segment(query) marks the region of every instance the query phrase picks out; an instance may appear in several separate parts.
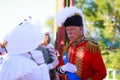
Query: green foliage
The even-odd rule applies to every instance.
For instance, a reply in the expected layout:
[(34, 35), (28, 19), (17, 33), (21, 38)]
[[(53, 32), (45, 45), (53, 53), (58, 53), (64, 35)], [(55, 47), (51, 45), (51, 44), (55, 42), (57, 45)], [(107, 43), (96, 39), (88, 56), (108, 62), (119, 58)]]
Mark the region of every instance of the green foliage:
[(52, 33), (54, 33), (54, 18), (52, 17), (48, 19), (45, 24), (50, 28)]
[(95, 2), (86, 2), (86, 6), (87, 5), (84, 9), (84, 14), (85, 12), (86, 16), (92, 17), (91, 16), (95, 17), (98, 16), (94, 13), (97, 11), (97, 7), (98, 7)]
[[(95, 38), (95, 40), (97, 40), (101, 48), (104, 60), (107, 68), (109, 68), (120, 69), (120, 57), (119, 59), (120, 55), (120, 34), (119, 36), (120, 32), (120, 0), (75, 0), (75, 6), (76, 6), (81, 9), (82, 9), (85, 17), (86, 26), (88, 31), (87, 32), (86, 36), (90, 36)], [(96, 28), (99, 29), (99, 35), (97, 32)], [(93, 35), (94, 33), (94, 37)], [(95, 34), (96, 33), (98, 34)]]
[[(106, 66), (107, 68), (120, 69), (120, 0), (75, 0), (75, 6), (79, 8), (83, 11), (85, 18), (86, 25), (87, 29), (86, 36), (94, 40), (98, 42), (100, 46), (102, 55)], [(50, 27), (53, 32), (54, 28), (54, 18), (50, 18), (46, 21), (46, 25)], [(117, 79), (120, 79), (120, 76), (118, 75), (117, 74)], [(98, 29), (100, 30), (95, 30)], [(94, 36), (92, 36), (93, 35), (94, 33)], [(92, 38), (94, 37), (94, 39)]]
[(104, 20), (97, 20), (95, 21), (93, 26), (101, 28), (102, 28), (106, 27), (104, 25)]
[(120, 55), (120, 50), (118, 48), (117, 50), (113, 50), (108, 52), (108, 54), (104, 54), (103, 57), (107, 68), (120, 69), (120, 57), (119, 59)]

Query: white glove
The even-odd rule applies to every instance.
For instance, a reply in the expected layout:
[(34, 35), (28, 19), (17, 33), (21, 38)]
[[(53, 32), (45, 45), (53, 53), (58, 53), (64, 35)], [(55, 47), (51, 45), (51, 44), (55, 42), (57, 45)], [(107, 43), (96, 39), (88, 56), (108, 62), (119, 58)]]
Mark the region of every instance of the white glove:
[(54, 54), (58, 53), (57, 52), (54, 48), (50, 47), (49, 47), (45, 49), (48, 49), (48, 51)]
[(53, 69), (53, 65), (52, 64), (48, 64), (48, 66), (49, 70)]
[(61, 67), (62, 71), (67, 72), (65, 71), (72, 72), (73, 73), (77, 71), (77, 70), (76, 66), (70, 63), (68, 63), (62, 66)]
[(46, 62), (44, 60), (43, 53), (39, 50), (40, 51), (36, 50), (32, 50), (34, 51), (31, 51), (32, 56), (36, 63), (39, 64)]

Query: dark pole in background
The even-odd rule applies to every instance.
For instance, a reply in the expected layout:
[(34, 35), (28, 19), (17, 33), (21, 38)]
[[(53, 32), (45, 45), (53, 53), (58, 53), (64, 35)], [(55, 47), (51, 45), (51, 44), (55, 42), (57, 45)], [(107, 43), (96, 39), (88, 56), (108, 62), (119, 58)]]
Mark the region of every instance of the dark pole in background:
[[(55, 47), (55, 49), (57, 49), (61, 57), (62, 54), (61, 54), (63, 50), (63, 48), (66, 44), (66, 43), (68, 40), (66, 36), (67, 36), (66, 32), (65, 31), (65, 27), (61, 26), (62, 27), (59, 26), (55, 26), (57, 27), (56, 31), (57, 29), (56, 34)], [(57, 12), (61, 10), (63, 8), (68, 7), (72, 5), (73, 7), (74, 3), (74, 0), (57, 0), (56, 4), (57, 6), (56, 7), (58, 11)]]

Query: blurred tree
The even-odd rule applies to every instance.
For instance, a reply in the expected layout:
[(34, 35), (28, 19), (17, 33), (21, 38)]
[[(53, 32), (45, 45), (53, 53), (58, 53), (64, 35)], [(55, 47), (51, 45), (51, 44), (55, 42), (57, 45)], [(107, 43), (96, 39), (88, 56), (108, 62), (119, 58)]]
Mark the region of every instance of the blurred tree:
[(87, 28), (87, 32), (86, 36), (89, 37), (90, 35), (91, 39), (92, 39), (98, 42), (100, 45), (104, 60), (107, 68), (109, 68), (120, 69), (120, 57), (119, 59), (120, 55), (120, 0), (75, 0), (75, 6), (76, 6), (81, 9), (82, 9), (85, 17), (85, 22), (87, 23), (85, 23)]
[[(85, 20), (87, 28), (87, 35), (85, 36), (92, 36), (90, 37), (95, 38), (96, 41), (102, 40), (102, 41), (104, 44), (104, 46), (102, 46), (102, 49), (107, 48), (112, 49), (116, 48), (120, 48), (120, 34), (119, 36), (120, 32), (120, 0), (75, 0), (75, 6), (76, 6), (82, 10), (83, 10), (84, 16), (85, 16)], [(49, 28), (50, 27), (51, 30), (54, 34), (54, 18), (53, 17), (49, 18), (46, 22), (46, 24)], [(101, 42), (100, 44), (102, 44)], [(107, 47), (104, 47), (105, 46)]]
[[(98, 42), (100, 45), (101, 49), (104, 59), (107, 69), (108, 68), (120, 69), (120, 57), (119, 59), (120, 55), (120, 0), (74, 0), (75, 2), (75, 6), (79, 8), (83, 11), (85, 18), (85, 26), (87, 27), (87, 31), (86, 36), (93, 40)], [(53, 31), (54, 29), (54, 18), (50, 18), (46, 21), (46, 25), (48, 25)]]
[[(75, 0), (75, 6), (76, 6), (82, 10), (83, 10), (84, 16), (85, 16), (85, 20), (87, 28), (87, 35), (85, 36), (92, 36), (90, 37), (95, 38), (96, 41), (100, 41), (100, 45), (102, 44), (101, 41), (104, 43), (104, 46), (102, 46), (102, 49), (107, 48), (111, 49), (120, 48), (120, 34), (119, 36), (120, 32), (120, 0)], [(46, 21), (46, 25), (51, 28), (52, 32), (54, 32), (54, 18), (52, 17), (50, 18)], [(107, 47), (104, 47), (105, 46)]]
[(52, 17), (48, 18), (48, 20), (46, 20), (45, 24), (49, 27), (52, 33), (54, 33), (54, 19), (55, 18)]
[[(85, 16), (85, 20), (87, 28), (89, 32), (86, 33), (88, 33), (87, 36), (90, 36), (94, 38), (98, 41), (98, 40), (102, 40), (105, 44), (106, 47), (111, 49), (114, 48), (119, 48), (120, 46), (120, 36), (115, 36), (120, 34), (118, 34), (120, 31), (120, 1), (116, 0), (75, 0), (75, 6), (76, 6), (81, 9), (82, 9)], [(95, 33), (100, 33), (98, 34)], [(119, 44), (116, 44), (117, 43)]]
[(110, 51), (108, 55), (104, 54), (103, 58), (104, 56), (104, 60), (106, 64), (106, 66), (107, 68), (120, 69), (120, 57), (119, 59), (120, 54), (120, 50), (118, 49), (116, 50)]

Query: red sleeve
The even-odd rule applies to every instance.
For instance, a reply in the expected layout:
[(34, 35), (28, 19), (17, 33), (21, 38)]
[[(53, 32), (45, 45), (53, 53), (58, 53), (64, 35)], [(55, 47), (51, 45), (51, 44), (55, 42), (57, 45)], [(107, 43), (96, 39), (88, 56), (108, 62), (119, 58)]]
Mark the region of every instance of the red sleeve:
[(102, 57), (100, 53), (95, 53), (97, 54), (92, 54), (92, 59), (91, 63), (95, 71), (95, 73), (92, 77), (92, 80), (103, 80), (107, 74), (106, 71), (106, 70)]

